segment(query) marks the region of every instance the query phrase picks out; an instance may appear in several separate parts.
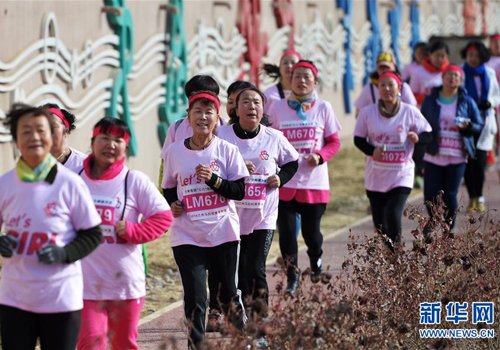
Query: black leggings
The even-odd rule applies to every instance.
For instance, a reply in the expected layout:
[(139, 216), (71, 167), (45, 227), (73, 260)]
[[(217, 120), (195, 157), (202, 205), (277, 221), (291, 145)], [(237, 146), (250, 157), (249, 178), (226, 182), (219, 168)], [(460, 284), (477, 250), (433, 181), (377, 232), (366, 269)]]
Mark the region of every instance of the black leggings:
[(488, 151), (476, 150), (476, 154), (475, 158), (469, 158), (466, 167), (465, 171), (464, 178), (468, 193), (470, 198), (481, 197), (483, 194), (483, 188), (485, 180), (485, 171), (487, 155)]
[(277, 224), (279, 232), (279, 240), (281, 253), (284, 260), (294, 266), (298, 266), (298, 248), (296, 232), (297, 220), (296, 213), (301, 214), (301, 229), (304, 240), (308, 248), (307, 252), (310, 258), (319, 259), (322, 254), (323, 235), (321, 234), (320, 227), (321, 219), (326, 210), (326, 203), (315, 204), (299, 203), (294, 199), (290, 201), (279, 201), (279, 207)]
[(241, 235), (241, 245), (239, 267), (239, 275), (238, 288), (242, 291), (243, 300), (246, 302), (249, 297), (253, 299), (258, 298), (263, 298), (268, 304), (268, 297), (269, 291), (266, 276), (266, 261), (272, 242), (274, 234), (274, 230), (255, 230), (250, 235)]
[(402, 216), (405, 204), (412, 189), (404, 187), (398, 187), (384, 193), (365, 190), (369, 199), (372, 211), (373, 224), (377, 230), (388, 237), (394, 242), (401, 242), (402, 224)]
[[(214, 296), (220, 303), (223, 312), (227, 314), (232, 303), (235, 304), (237, 311), (241, 311), (243, 306), (237, 293), (236, 281), (239, 247), (239, 242), (229, 242), (213, 247), (202, 247), (191, 245), (182, 245), (173, 247), (174, 257), (180, 273), (183, 287), (184, 297), (184, 305), (185, 317), (190, 323), (190, 342), (195, 345), (202, 341), (205, 331), (205, 320), (206, 302), (207, 298), (206, 291), (207, 269), (211, 277), (217, 292)], [(238, 319), (234, 323), (238, 326), (237, 322), (242, 322), (243, 320)], [(232, 315), (234, 320), (236, 315)]]
[(31, 350), (35, 349), (37, 338), (40, 338), (41, 349), (48, 350), (74, 350), (76, 347), (81, 319), (81, 310), (77, 311), (60, 313), (51, 313), (45, 314), (29, 312), (16, 308), (4, 305), (0, 305), (0, 315), (2, 350)]

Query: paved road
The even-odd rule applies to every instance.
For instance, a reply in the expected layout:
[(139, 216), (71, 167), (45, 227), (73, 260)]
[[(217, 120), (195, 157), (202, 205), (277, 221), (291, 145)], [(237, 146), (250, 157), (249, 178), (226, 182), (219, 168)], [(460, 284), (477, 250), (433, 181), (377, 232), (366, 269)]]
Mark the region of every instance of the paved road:
[[(141, 350), (171, 349), (170, 340), (176, 341), (181, 349), (185, 349), (187, 343), (185, 329), (183, 324), (184, 316), (181, 302), (178, 302), (147, 317), (141, 321), (139, 329), (139, 346)], [(341, 265), (347, 253), (346, 245), (349, 239), (349, 229), (355, 235), (373, 234), (371, 217), (367, 217), (354, 224), (328, 235), (324, 242), (324, 248), (323, 262), (324, 266), (330, 265), (330, 270), (334, 273), (340, 271)], [(498, 221), (500, 217), (500, 187), (497, 172), (488, 172), (484, 193), (489, 209), (498, 208), (499, 212), (491, 212), (491, 215), (495, 216)], [(459, 201), (462, 211), (459, 215), (455, 231), (459, 233), (465, 221), (465, 208), (468, 203), (468, 197), (465, 188), (461, 186), (459, 197)], [(282, 297), (275, 292), (275, 286), (281, 278), (272, 276), (279, 269), (275, 263), (270, 263), (267, 270), (271, 294), (271, 298), (277, 298)], [(413, 241), (410, 231), (416, 227), (416, 223), (403, 218), (403, 241), (408, 245)], [(299, 265), (302, 270), (307, 267), (308, 261), (306, 251), (302, 250), (299, 256)], [(422, 203), (422, 197), (418, 196), (412, 200), (412, 204)], [(208, 337), (217, 337), (217, 334), (209, 334)]]

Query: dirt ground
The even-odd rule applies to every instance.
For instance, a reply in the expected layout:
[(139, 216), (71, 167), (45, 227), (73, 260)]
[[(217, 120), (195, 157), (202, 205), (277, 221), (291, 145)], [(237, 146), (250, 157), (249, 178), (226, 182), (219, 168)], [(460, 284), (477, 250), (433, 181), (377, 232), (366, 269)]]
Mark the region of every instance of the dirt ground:
[[(368, 202), (364, 188), (364, 173), (365, 157), (358, 149), (349, 145), (344, 147), (329, 161), (330, 193), (330, 202), (327, 207), (327, 211), (322, 221), (322, 230), (324, 234), (332, 232), (361, 218), (367, 214)], [(167, 233), (159, 239), (147, 244), (148, 260), (150, 269), (147, 279), (147, 293), (142, 313), (142, 318), (172, 303), (182, 299), (182, 288), (174, 259), (169, 243), (169, 234)], [(279, 256), (278, 234), (276, 234), (269, 255), (269, 260)], [(304, 244), (301, 237), (299, 243)]]

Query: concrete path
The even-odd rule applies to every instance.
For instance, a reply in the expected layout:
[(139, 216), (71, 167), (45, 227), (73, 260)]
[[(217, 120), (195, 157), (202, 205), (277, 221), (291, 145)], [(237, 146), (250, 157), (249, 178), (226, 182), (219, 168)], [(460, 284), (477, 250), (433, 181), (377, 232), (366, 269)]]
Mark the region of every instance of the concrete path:
[[(139, 331), (139, 346), (140, 350), (173, 349), (170, 340), (176, 341), (180, 349), (185, 349), (187, 344), (184, 322), (183, 306), (181, 300), (141, 320)], [(355, 235), (373, 235), (373, 229), (371, 217), (365, 217), (359, 221), (335, 232), (325, 235), (324, 245), (323, 266), (330, 266), (330, 271), (335, 274), (341, 270), (341, 265), (347, 255), (347, 244), (349, 240), (349, 230)], [(500, 217), (500, 186), (497, 171), (488, 172), (484, 192), (489, 209), (499, 209), (489, 213), (498, 221)], [(455, 230), (458, 234), (464, 225), (465, 215), (465, 209), (468, 203), (468, 198), (465, 187), (461, 186), (458, 202), (462, 209), (459, 215)], [(272, 277), (279, 268), (276, 263), (270, 262), (267, 271), (271, 298), (277, 298), (282, 297), (275, 292), (276, 285), (282, 278), (278, 276)], [(410, 231), (418, 226), (416, 222), (403, 218), (403, 239), (407, 246), (411, 245), (413, 238)], [(308, 265), (308, 258), (304, 249), (299, 252), (299, 267), (304, 270)], [(412, 197), (411, 204), (422, 204), (422, 196)], [(208, 334), (207, 338), (220, 337), (220, 334)]]

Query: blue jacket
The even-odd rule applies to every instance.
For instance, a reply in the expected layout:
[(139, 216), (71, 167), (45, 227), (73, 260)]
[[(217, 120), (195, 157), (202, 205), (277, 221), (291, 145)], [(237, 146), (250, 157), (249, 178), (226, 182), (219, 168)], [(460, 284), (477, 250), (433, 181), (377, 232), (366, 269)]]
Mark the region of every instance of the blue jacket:
[[(473, 99), (466, 95), (466, 91), (463, 87), (459, 87), (457, 105), (457, 116), (467, 118), (471, 120), (467, 129), (463, 130), (459, 129), (464, 149), (469, 157), (474, 158), (476, 151), (474, 136), (479, 137), (484, 124), (478, 108)], [(432, 127), (432, 141), (426, 146), (426, 152), (432, 155), (436, 155), (439, 150), (439, 134), (440, 128), (439, 124), (440, 106), (437, 102), (442, 85), (432, 89), (430, 94), (424, 100), (421, 107), (421, 112)]]

